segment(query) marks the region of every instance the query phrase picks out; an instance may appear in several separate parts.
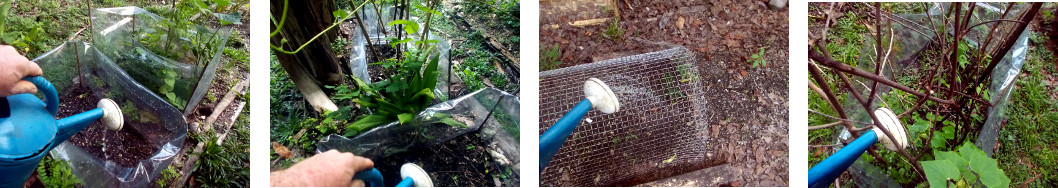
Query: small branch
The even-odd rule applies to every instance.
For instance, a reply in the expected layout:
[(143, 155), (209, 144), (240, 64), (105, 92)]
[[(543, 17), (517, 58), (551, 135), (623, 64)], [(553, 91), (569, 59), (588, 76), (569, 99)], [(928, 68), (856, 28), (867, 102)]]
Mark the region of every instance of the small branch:
[(1035, 16), (1042, 5), (1042, 2), (1034, 2), (1027, 12), (1023, 14), (1019, 20), (1021, 23), (1017, 25), (1016, 29), (1008, 35), (1007, 39), (1003, 42), (1000, 48), (990, 54), (993, 58), (984, 72), (977, 77), (973, 82), (969, 82), (975, 85), (979, 84), (984, 78), (990, 77), (991, 73), (1002, 59), (1004, 58), (1006, 54), (1012, 47), (1020, 35), (1026, 28), (1028, 24)]
[(809, 82), (809, 88), (815, 92), (825, 101), (829, 101), (829, 99), (825, 94), (815, 83), (811, 82)]
[[(811, 109), (808, 109), (808, 111), (825, 117), (837, 120), (842, 121), (853, 123), (864, 124), (870, 124), (870, 123), (852, 120), (851, 120), (844, 118), (840, 118), (828, 115)], [(812, 130), (812, 128), (808, 129), (811, 130)], [(819, 128), (823, 128), (825, 127), (821, 127)]]
[(954, 104), (953, 100), (948, 100), (937, 98), (915, 90), (892, 81), (854, 67), (849, 66), (835, 60), (828, 58), (816, 51), (810, 45), (809, 52), (809, 57), (822, 65), (830, 67), (842, 72), (849, 73), (862, 77), (877, 81), (920, 97), (924, 97), (932, 101), (945, 104)]

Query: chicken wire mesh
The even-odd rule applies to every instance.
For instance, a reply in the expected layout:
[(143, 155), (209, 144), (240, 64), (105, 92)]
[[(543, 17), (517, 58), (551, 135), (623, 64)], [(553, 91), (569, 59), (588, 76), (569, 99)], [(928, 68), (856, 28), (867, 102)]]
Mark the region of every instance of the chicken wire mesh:
[(701, 81), (692, 53), (683, 47), (673, 46), (667, 49), (543, 72), (540, 73), (540, 134), (545, 131), (584, 98), (583, 86), (586, 80), (593, 77), (604, 81), (616, 95), (621, 107), (617, 113), (605, 114), (595, 111), (589, 112), (541, 174), (541, 186), (601, 186), (637, 184), (703, 168), (704, 160), (716, 154), (707, 147), (708, 131), (705, 119), (707, 111)]

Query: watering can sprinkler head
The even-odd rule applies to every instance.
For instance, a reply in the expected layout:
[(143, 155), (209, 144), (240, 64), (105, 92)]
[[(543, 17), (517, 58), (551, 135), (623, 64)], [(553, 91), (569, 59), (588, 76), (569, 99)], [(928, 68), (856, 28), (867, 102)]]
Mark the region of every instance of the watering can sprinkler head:
[(97, 103), (97, 107), (103, 110), (103, 115), (100, 119), (104, 126), (110, 130), (115, 131), (120, 130), (123, 126), (123, 115), (118, 105), (113, 100), (109, 99), (102, 99)]
[(413, 183), (413, 187), (433, 187), (432, 179), (431, 181), (428, 173), (423, 169), (419, 166), (412, 163), (406, 163), (401, 166), (400, 170), (401, 178), (406, 181), (410, 178)]
[(900, 122), (898, 116), (893, 113), (892, 111), (887, 108), (877, 108), (874, 112), (880, 123), (883, 126), (891, 133), (896, 140), (892, 140), (881, 131), (878, 126), (872, 129), (878, 136), (878, 141), (884, 145), (886, 149), (893, 151), (897, 151), (901, 148), (905, 148), (908, 146), (907, 135), (905, 129)]
[(584, 90), (586, 99), (588, 99), (592, 104), (593, 108), (603, 113), (610, 114), (618, 111), (620, 106), (618, 100), (616, 96), (608, 86), (600, 80), (596, 78), (589, 78), (585, 83)]

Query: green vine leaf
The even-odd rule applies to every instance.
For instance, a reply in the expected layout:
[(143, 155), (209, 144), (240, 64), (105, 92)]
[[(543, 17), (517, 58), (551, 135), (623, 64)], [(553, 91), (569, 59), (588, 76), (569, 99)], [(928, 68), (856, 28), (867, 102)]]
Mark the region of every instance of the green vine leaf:
[(1004, 171), (999, 168), (996, 160), (988, 157), (984, 152), (969, 142), (962, 145), (959, 149), (959, 151), (968, 162), (971, 170), (979, 175), (982, 183), (989, 187), (1009, 187), (1010, 179), (1006, 176)]
[(934, 160), (930, 161), (922, 161), (921, 163), (927, 176), (930, 187), (948, 187), (948, 179), (958, 179), (960, 175), (959, 170), (951, 161), (945, 160)]
[(387, 24), (387, 26), (397, 25), (395, 24), (405, 25), (404, 29), (406, 33), (411, 34), (417, 33), (419, 29), (419, 24), (415, 22), (407, 20), (394, 20)]

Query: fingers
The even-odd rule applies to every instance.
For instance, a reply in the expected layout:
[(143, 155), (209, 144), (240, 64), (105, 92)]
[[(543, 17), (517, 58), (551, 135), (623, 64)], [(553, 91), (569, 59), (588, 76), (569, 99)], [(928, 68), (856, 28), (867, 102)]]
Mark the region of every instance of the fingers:
[(4, 56), (0, 60), (7, 61), (7, 63), (12, 63), (16, 67), (7, 67), (12, 68), (17, 72), (22, 73), (21, 77), (30, 76), (38, 76), (42, 74), (42, 70), (36, 63), (32, 62), (24, 56), (21, 55), (14, 47), (5, 45), (0, 45), (0, 55)]
[(28, 81), (20, 80), (15, 83), (15, 84), (9, 91), (9, 95), (28, 93), (32, 94), (37, 92), (37, 89), (35, 85)]
[(366, 186), (365, 182), (361, 180), (356, 179), (358, 180), (353, 180), (349, 186), (352, 187), (362, 187)]
[(335, 157), (327, 157), (336, 160), (343, 162), (341, 164), (345, 165), (347, 169), (350, 169), (354, 174), (357, 172), (369, 169), (369, 168), (373, 167), (373, 162), (369, 159), (363, 157), (355, 156), (354, 154), (347, 152), (341, 152), (332, 149), (325, 152), (320, 155), (333, 156)]
[(366, 158), (353, 155), (350, 153), (345, 153), (352, 157), (353, 162), (352, 167), (357, 172), (369, 169), (373, 167), (373, 163), (371, 160)]
[[(29, 61), (25, 60), (25, 63), (23, 63), (19, 64), (17, 68), (19, 69), (21, 73), (23, 73), (22, 77), (31, 76), (39, 76), (43, 74), (42, 70), (39, 66), (39, 65), (34, 62)], [(25, 59), (24, 56), (22, 59)]]

